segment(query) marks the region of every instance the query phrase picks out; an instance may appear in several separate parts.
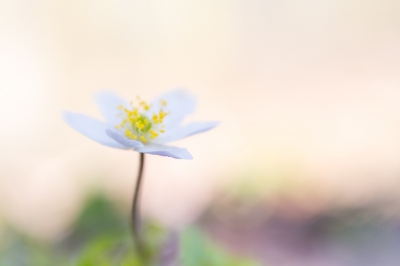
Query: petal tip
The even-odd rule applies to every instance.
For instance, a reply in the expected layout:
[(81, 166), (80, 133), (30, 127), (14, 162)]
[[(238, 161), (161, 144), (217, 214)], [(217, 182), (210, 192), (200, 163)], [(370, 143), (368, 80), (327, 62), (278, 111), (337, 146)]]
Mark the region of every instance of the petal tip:
[(213, 121), (209, 122), (211, 123), (211, 128), (209, 129), (211, 129), (220, 125), (221, 123), (221, 121)]

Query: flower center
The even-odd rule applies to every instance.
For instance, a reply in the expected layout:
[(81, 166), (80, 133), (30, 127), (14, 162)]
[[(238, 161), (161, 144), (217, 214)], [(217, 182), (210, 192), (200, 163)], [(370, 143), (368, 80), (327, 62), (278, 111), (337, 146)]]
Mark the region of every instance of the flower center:
[(121, 105), (117, 107), (120, 111), (119, 115), (122, 119), (121, 123), (115, 126), (115, 128), (121, 130), (127, 138), (140, 141), (143, 143), (147, 143), (150, 140), (157, 138), (160, 134), (165, 132), (165, 126), (163, 123), (164, 119), (168, 114), (162, 110), (167, 104), (167, 102), (163, 100), (160, 101), (160, 106), (159, 110), (154, 110), (144, 101), (137, 97), (138, 103), (137, 105), (134, 105), (133, 101), (131, 101), (131, 108), (126, 108)]

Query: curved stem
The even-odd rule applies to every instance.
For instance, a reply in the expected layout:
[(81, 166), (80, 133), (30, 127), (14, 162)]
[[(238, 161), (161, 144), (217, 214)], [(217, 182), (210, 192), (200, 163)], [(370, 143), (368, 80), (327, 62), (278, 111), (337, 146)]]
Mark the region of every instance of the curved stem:
[(132, 207), (131, 214), (132, 224), (133, 236), (138, 254), (143, 258), (144, 258), (144, 245), (143, 240), (141, 236), (140, 229), (140, 217), (138, 209), (138, 205), (140, 193), (141, 182), (143, 173), (144, 159), (144, 153), (140, 153), (140, 157), (138, 174), (136, 182), (134, 194)]

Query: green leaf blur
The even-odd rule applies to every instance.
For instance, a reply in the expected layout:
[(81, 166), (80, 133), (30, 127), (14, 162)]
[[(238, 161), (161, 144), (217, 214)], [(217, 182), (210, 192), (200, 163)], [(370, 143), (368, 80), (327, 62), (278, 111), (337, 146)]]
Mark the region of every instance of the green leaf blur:
[[(119, 212), (115, 205), (100, 195), (96, 195), (88, 200), (77, 219), (72, 225), (68, 234), (64, 239), (54, 243), (44, 243), (36, 239), (31, 238), (11, 228), (2, 236), (0, 246), (0, 266), (69, 266), (73, 265), (80, 266), (139, 266), (144, 265), (134, 252), (128, 216)], [(191, 227), (183, 231), (180, 235), (179, 255), (176, 259), (178, 265), (187, 266), (221, 266), (225, 265), (236, 266), (253, 266), (258, 265), (253, 262), (237, 258), (220, 248), (202, 233), (199, 228)], [(154, 223), (146, 223), (144, 234), (148, 248), (146, 261), (146, 265), (159, 265), (159, 256), (160, 250), (167, 238), (167, 230)]]

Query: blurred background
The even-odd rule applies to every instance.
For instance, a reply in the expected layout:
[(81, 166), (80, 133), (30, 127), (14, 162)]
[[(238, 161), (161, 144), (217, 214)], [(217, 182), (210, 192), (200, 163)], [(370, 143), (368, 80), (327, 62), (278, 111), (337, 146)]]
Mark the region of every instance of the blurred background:
[(0, 6), (0, 249), (7, 245), (6, 236), (11, 228), (30, 238), (53, 244), (66, 236), (90, 195), (100, 193), (127, 215), (129, 209), (138, 163), (138, 154), (104, 147), (86, 138), (67, 126), (61, 119), (61, 110), (72, 110), (101, 118), (92, 97), (94, 92), (109, 88), (128, 100), (139, 95), (148, 100), (174, 87), (183, 86), (198, 96), (198, 110), (186, 120), (222, 120), (218, 128), (204, 134), (177, 142), (176, 146), (185, 147), (195, 156), (193, 161), (147, 156), (142, 206), (143, 215), (169, 228), (180, 229), (196, 222), (214, 240), (229, 250), (257, 259), (263, 265), (400, 265), (400, 190), (400, 2), (393, 0), (370, 1), (350, 0), (257, 0), (211, 1), (169, 0), (127, 1), (123, 0), (39, 1), (1, 1)]

